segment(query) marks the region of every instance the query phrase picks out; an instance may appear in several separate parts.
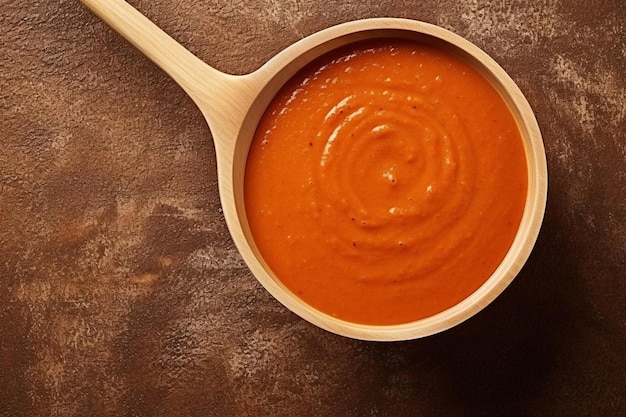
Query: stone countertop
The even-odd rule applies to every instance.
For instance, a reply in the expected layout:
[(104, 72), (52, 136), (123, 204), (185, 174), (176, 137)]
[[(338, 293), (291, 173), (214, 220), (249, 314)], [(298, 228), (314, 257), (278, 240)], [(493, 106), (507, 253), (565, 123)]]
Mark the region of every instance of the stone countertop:
[(314, 327), (283, 308), (251, 276), (233, 246), (221, 214), (211, 134), (198, 109), (174, 82), (75, 0), (3, 2), (0, 13), (0, 361), (0, 416), (573, 416), (626, 416), (626, 7), (622, 1), (395, 1), (388, 0), (340, 2), (255, 0), (243, 2), (137, 0), (130, 2), (202, 59), (226, 73), (249, 73), (295, 40), (336, 23), (367, 17), (393, 16), (417, 19), (446, 27), (478, 45), (498, 61), (518, 84), (535, 110), (544, 138), (550, 175), (547, 214), (536, 247), (518, 278), (495, 302), (461, 326), (425, 339), (394, 343), (363, 342), (339, 337)]

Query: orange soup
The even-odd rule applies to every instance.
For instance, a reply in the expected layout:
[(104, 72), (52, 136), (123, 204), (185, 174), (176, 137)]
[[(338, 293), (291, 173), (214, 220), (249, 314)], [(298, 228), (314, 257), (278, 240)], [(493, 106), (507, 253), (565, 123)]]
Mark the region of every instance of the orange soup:
[(499, 94), (476, 70), (462, 60), (439, 49), (406, 40), (365, 41), (327, 54), (299, 72), (276, 96), (261, 119), (249, 151), (246, 167), (244, 193), (246, 214), (256, 246), (275, 276), (294, 294), (322, 312), (350, 322), (381, 325), (404, 323), (431, 316), (459, 303), (480, 287), (498, 267), (514, 240), (523, 212), (527, 190), (527, 171), (524, 147), (516, 122)]

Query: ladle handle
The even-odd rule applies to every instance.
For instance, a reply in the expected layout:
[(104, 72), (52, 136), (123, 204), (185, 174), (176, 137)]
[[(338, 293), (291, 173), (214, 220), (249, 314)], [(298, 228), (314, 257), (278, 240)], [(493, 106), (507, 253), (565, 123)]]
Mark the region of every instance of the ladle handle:
[(223, 121), (225, 116), (232, 119), (232, 114), (240, 112), (238, 108), (230, 108), (232, 92), (242, 84), (235, 80), (240, 77), (223, 73), (203, 62), (124, 0), (80, 0), (84, 5), (148, 57), (176, 81), (194, 101), (203, 113), (208, 122), (212, 126), (211, 120)]

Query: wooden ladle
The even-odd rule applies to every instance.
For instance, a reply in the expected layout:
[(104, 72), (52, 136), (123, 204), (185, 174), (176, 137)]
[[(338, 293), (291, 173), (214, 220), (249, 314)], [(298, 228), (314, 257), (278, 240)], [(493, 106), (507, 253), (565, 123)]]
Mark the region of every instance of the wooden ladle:
[[(288, 47), (253, 73), (238, 76), (222, 73), (203, 62), (123, 0), (80, 0), (88, 7), (174, 79), (194, 101), (206, 119), (213, 136), (217, 160), (219, 190), (224, 215), (232, 237), (242, 257), (256, 278), (274, 297), (292, 311), (315, 325), (337, 334), (359, 339), (384, 341), (412, 339), (429, 335), (448, 329), (474, 315), (499, 295), (515, 277), (529, 256), (539, 231), (545, 208), (547, 189), (547, 168), (542, 138), (532, 110), (520, 90), (500, 66), (486, 54), (466, 40), (440, 27), (412, 20), (385, 18), (355, 21), (328, 28), (305, 38)], [(337, 319), (319, 311), (305, 303), (287, 289), (268, 268), (255, 246), (246, 217), (243, 188), (245, 167), (250, 144), (258, 122), (268, 104), (285, 82), (304, 66), (321, 55), (340, 46), (366, 39), (387, 37), (412, 39), (442, 48), (461, 57), (480, 71), (502, 95), (518, 124), (524, 143), (528, 167), (528, 192), (524, 214), (515, 240), (503, 262), (490, 278), (472, 295), (453, 307), (434, 316), (407, 324), (380, 326), (357, 324)]]

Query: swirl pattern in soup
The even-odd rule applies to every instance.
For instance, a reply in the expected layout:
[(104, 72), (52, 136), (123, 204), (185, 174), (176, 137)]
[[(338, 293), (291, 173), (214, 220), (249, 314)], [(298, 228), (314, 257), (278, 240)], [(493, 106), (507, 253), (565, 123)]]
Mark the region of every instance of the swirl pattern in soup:
[(463, 60), (439, 49), (406, 40), (381, 40), (358, 43), (325, 55), (298, 73), (275, 97), (260, 122), (250, 148), (246, 167), (244, 193), (246, 214), (256, 246), (276, 277), (293, 293), (320, 311), (347, 321), (368, 324), (400, 324), (428, 317), (455, 305), (480, 287), (500, 264), (514, 240), (523, 212), (527, 189), (527, 171), (524, 147), (516, 122), (499, 94), (479, 73)]

